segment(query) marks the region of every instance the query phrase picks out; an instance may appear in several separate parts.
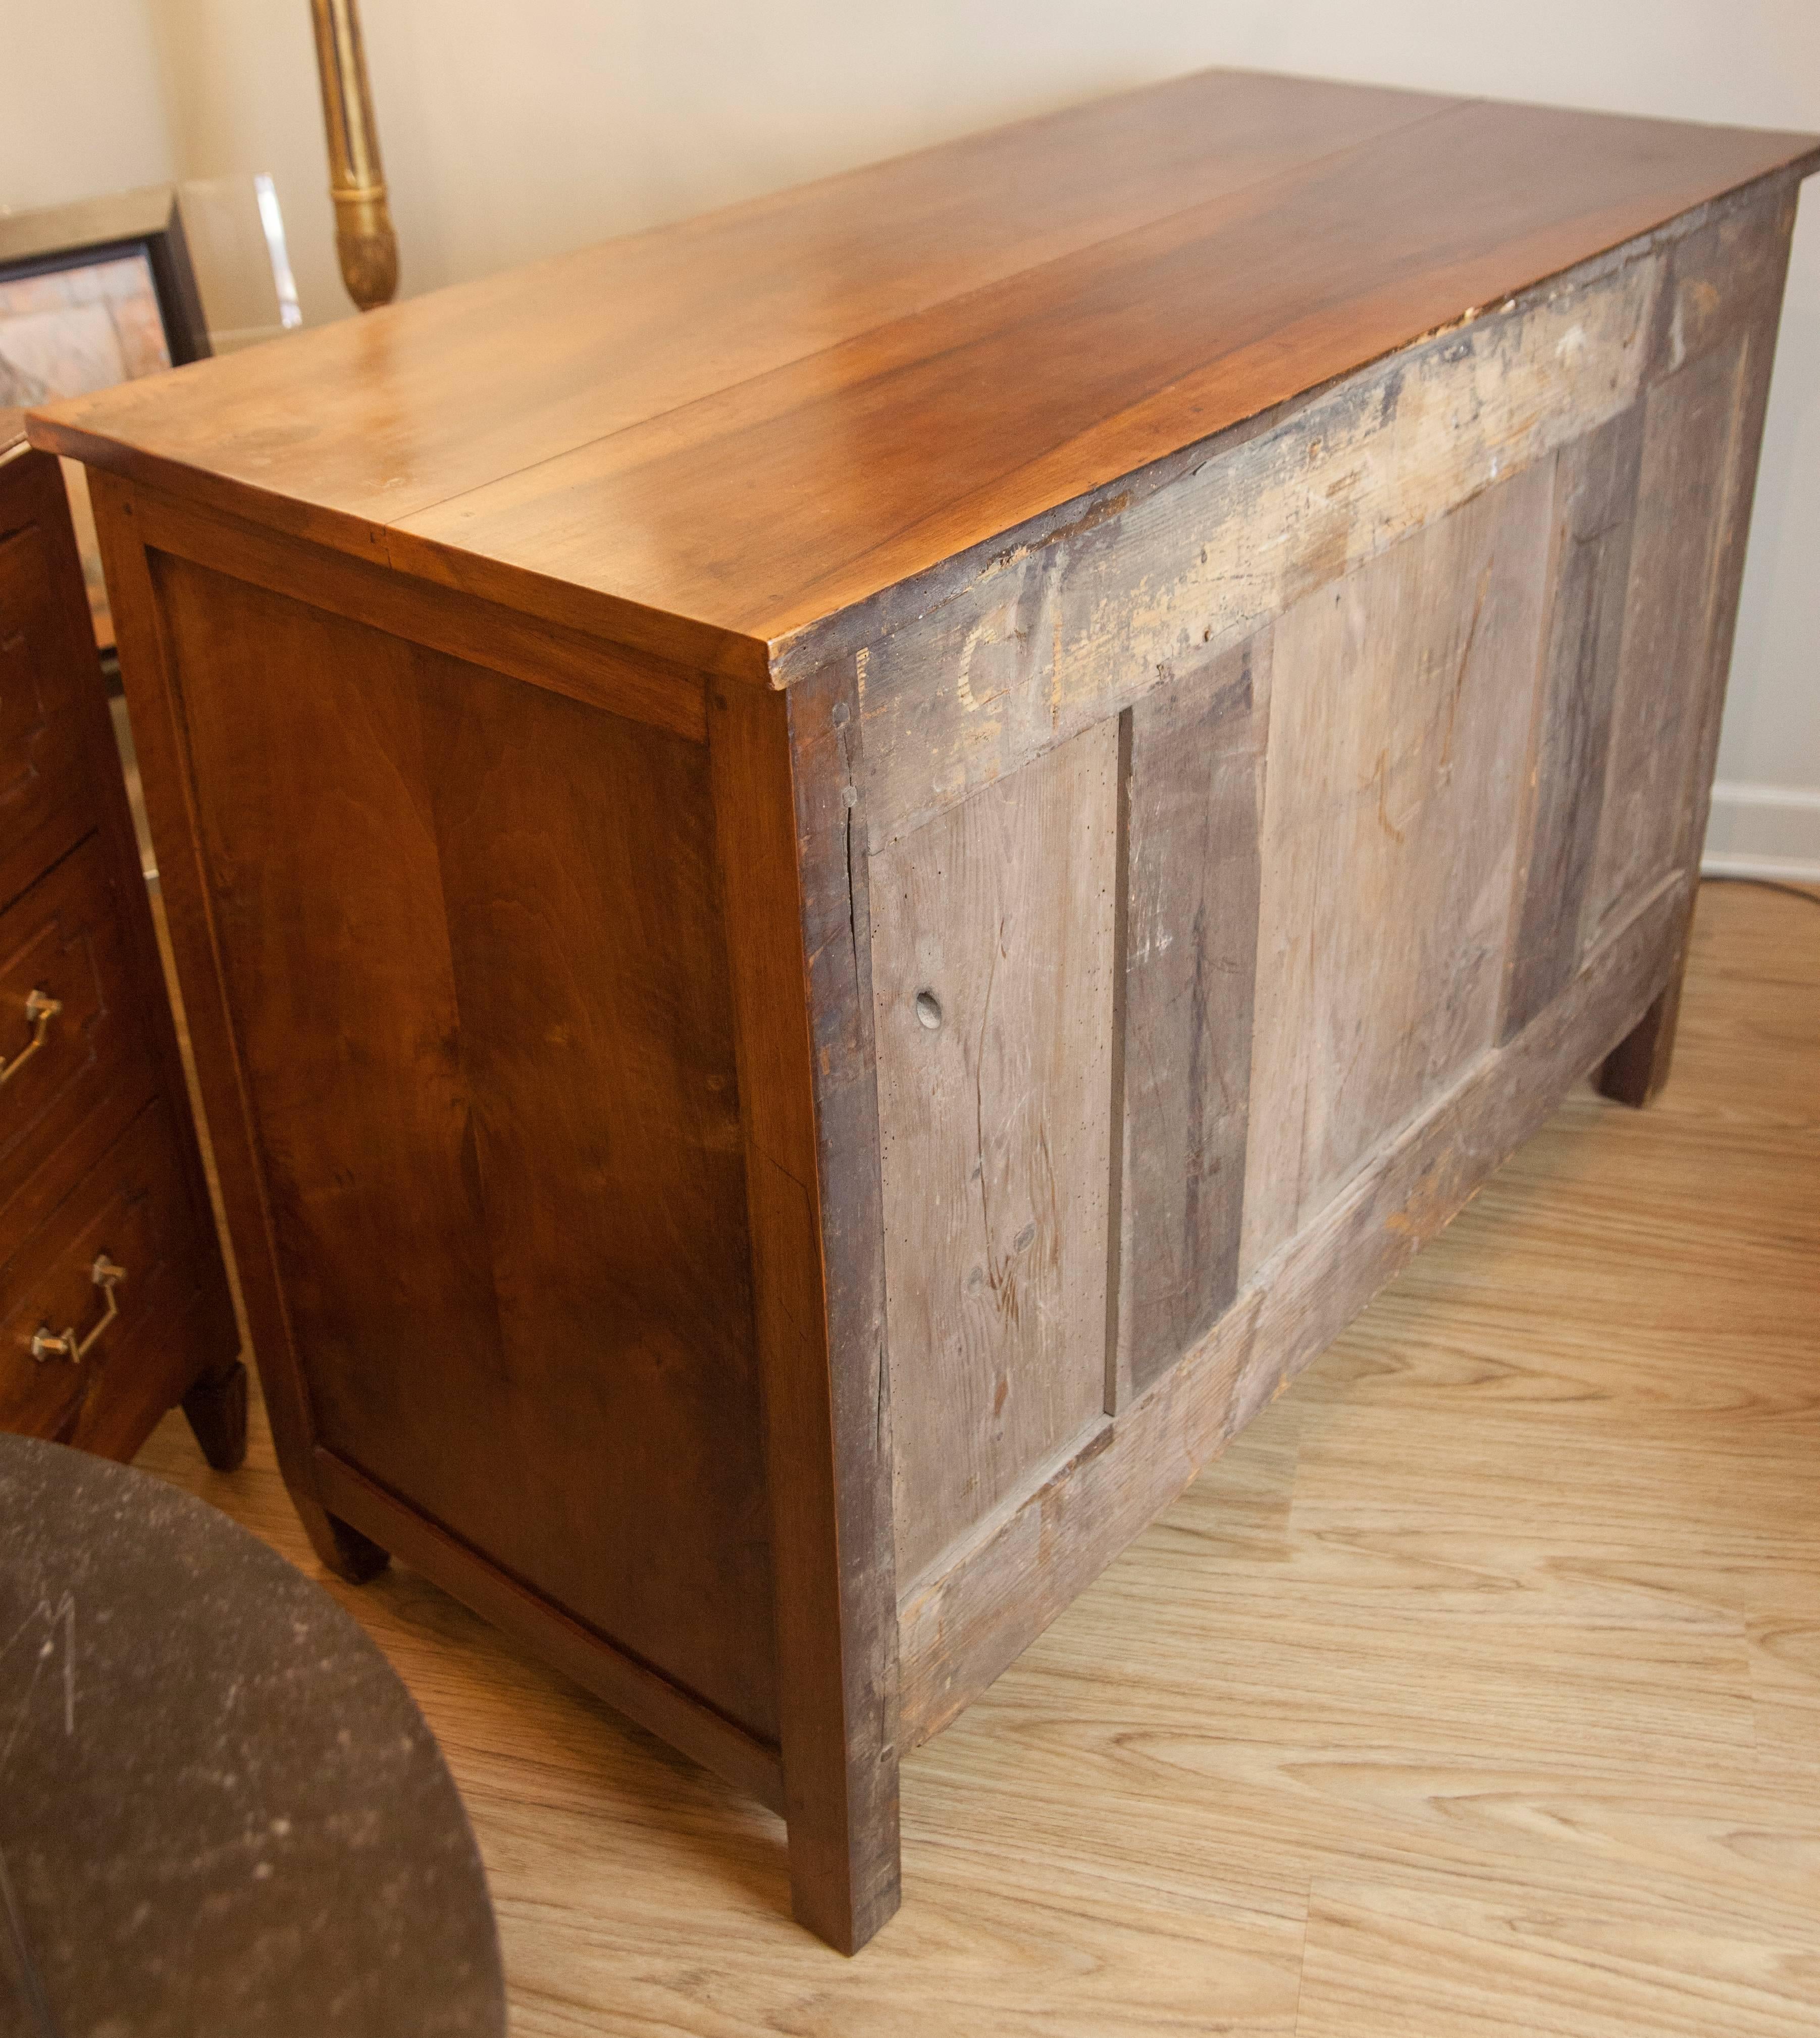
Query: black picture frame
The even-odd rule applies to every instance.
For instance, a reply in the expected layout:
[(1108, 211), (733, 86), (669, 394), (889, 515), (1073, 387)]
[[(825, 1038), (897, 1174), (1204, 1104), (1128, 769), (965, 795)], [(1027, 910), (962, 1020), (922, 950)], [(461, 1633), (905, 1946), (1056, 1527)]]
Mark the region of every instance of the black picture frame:
[(0, 214), (0, 283), (79, 267), (138, 252), (146, 257), (172, 365), (179, 366), (210, 356), (212, 351), (174, 185), (161, 185), (16, 214)]
[[(180, 210), (177, 188), (168, 184), (17, 214), (0, 214), (0, 287), (47, 275), (78, 272), (124, 258), (143, 259), (166, 354), (173, 368), (208, 357), (213, 350)], [(75, 464), (65, 462), (64, 471), (97, 646), (108, 656), (115, 640), (112, 620), (85, 479)], [(40, 401), (83, 392), (51, 388)]]

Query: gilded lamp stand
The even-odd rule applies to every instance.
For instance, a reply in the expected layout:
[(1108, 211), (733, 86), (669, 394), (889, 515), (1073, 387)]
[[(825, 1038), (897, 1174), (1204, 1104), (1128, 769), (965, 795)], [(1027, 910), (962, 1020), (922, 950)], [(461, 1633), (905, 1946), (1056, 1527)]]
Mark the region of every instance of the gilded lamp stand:
[(356, 305), (364, 312), (391, 301), (398, 281), (398, 245), (389, 210), (355, 0), (311, 0), (331, 168), (331, 191), (336, 213), (338, 258), (345, 286)]

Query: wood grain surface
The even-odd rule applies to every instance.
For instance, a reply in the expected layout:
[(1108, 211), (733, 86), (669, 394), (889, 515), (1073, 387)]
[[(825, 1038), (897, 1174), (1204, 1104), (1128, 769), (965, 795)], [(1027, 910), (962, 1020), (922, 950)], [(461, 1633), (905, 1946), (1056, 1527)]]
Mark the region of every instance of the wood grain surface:
[[(218, 1464), (237, 1464), (244, 1445), (244, 1421), (235, 1421), (240, 1340), (214, 1227), (106, 691), (97, 668), (87, 597), (62, 476), (55, 462), (25, 444), (17, 411), (0, 411), (0, 1047), (7, 1085), (0, 1131), (0, 1245), (9, 1326), (0, 1342), (0, 1426), (127, 1458), (171, 1405), (197, 1394), (197, 1434)], [(118, 1311), (81, 1365), (32, 1355), (38, 1330), (95, 1332), (102, 1322), (92, 1267), (104, 1248), (127, 1271)], [(56, 1002), (35, 1026), (29, 1001), (34, 991)]]
[(1194, 451), (1088, 506), (1068, 505), (1040, 529), (951, 571), (932, 589), (914, 582), (866, 623), (892, 619), (891, 634), (855, 653), (863, 675), (870, 838), (877, 843), (1136, 699), (1161, 678), (1194, 671), (1322, 586), (1356, 569), (1633, 404), (1648, 362), (1662, 297), (1663, 254), (1646, 241), (1566, 284), (1345, 376), (1274, 424)]
[[(1676, 247), (1662, 300), (1658, 353), (1667, 371), (1652, 390), (1644, 414), (1644, 464), (1638, 485), (1682, 489), (1701, 507), (1678, 534), (1666, 527), (1659, 494), (1640, 501), (1633, 528), (1633, 570), (1625, 612), (1625, 648), (1638, 639), (1659, 665), (1647, 669), (1636, 653), (1620, 659), (1593, 855), (1577, 932), (1583, 944), (1596, 938), (1599, 914), (1610, 914), (1624, 885), (1641, 882), (1652, 862), (1697, 871), (1706, 831), (1764, 428), (1786, 270), (1783, 253), (1792, 220), (1785, 209), (1761, 206), (1718, 219)], [(1652, 1101), (1667, 1082), (1677, 1036), (1682, 979), (1678, 969), (1644, 1021), (1608, 1059), (1597, 1080), (1602, 1093), (1636, 1106)], [(1677, 715), (1651, 696), (1646, 669), (1691, 685), (1692, 710)], [(1674, 798), (1673, 827), (1652, 825), (1639, 812), (1638, 797), (1652, 786)], [(1696, 481), (1686, 443), (1705, 453), (1707, 464)], [(1637, 746), (1654, 738), (1667, 755), (1639, 756)]]
[[(37, 988), (62, 1006), (34, 1059), (33, 1086), (14, 1088), (0, 1150), (0, 1237), (18, 1243), (28, 1239), (134, 1118), (157, 1089), (155, 1068), (135, 1021), (134, 986), (102, 844), (92, 837), (0, 916), (0, 1012), (17, 1028), (15, 1048), (32, 1037), (24, 1017), (28, 994)], [(61, 1149), (63, 1165), (44, 1165)]]
[[(857, 1933), (884, 1921), (900, 1896), (895, 1558), (892, 1514), (891, 1381), (887, 1357), (876, 1065), (873, 1051), (868, 875), (857, 782), (860, 733), (849, 672), (833, 667), (790, 694), (787, 706), (799, 917), (793, 934), (809, 995), (808, 1055), (814, 1157), (800, 1157), (801, 1181), (815, 1183), (824, 1340), (804, 1342), (825, 1372), (834, 1551), (811, 1543), (793, 1560), (775, 1498), (780, 1570), (788, 1581), (793, 1561), (823, 1597), (806, 1664), (792, 1671), (812, 1701), (804, 1716), (824, 1737), (821, 1777), (804, 1788), (847, 1822), (805, 1829), (804, 1851), (827, 1862), (837, 1835), (847, 1873), (844, 1909)], [(747, 813), (761, 843), (783, 833), (779, 816)], [(788, 1488), (813, 1490), (813, 1457), (808, 1482), (794, 1465), (773, 1472)], [(731, 698), (717, 710), (728, 727), (760, 718), (732, 714)]]
[(1592, 865), (1583, 939), (1590, 943), (1606, 921), (1674, 861), (1707, 706), (1701, 682), (1708, 669), (1722, 594), (1717, 568), (1743, 449), (1739, 442), (1747, 396), (1743, 335), (1652, 388), (1644, 400), (1642, 456), (1628, 605), (1614, 699), (1599, 838)]
[(1322, 1207), (1356, 1165), (1448, 1085), (1495, 1039), (1550, 555), (1552, 474), (1538, 466), (1501, 485), (1332, 587), (1307, 597), (1275, 627), (1241, 1279)]
[(1145, 89), (382, 311), (360, 321), (56, 407), (32, 425), (44, 443), (391, 566), (719, 669), (766, 677), (776, 646), (890, 586), (1766, 175), (1813, 164), (1813, 138), (1604, 116), (1223, 72)]
[(869, 885), (895, 1485), (898, 1577), (907, 1582), (1067, 1445), (1104, 1407), (1118, 729), (1110, 720), (873, 857)]
[(778, 1731), (770, 1562), (732, 1011), (704, 746), (459, 661), (181, 559), (152, 554), (199, 810), (212, 931), (252, 1089), (259, 1203), (269, 1215), (290, 1336), (307, 1355), (311, 1441), (477, 1547), (500, 1568), (768, 1744)]
[(1268, 632), (1148, 692), (1130, 711), (1125, 776), (1128, 846), (1120, 1084), (1118, 1259), (1110, 1411), (1143, 1390), (1198, 1341), (1236, 1294), (1247, 1142), (1262, 816), (1269, 708), (1271, 642)]
[[(790, 1923), (781, 1822), (653, 1742), (403, 1568), (340, 1599), (386, 1648), (437, 1732), (474, 1820), (499, 1913), (515, 2029), (526, 2037), (1001, 2031), (1016, 2038), (1200, 2038), (1211, 2029), (1259, 2038), (1806, 2037), (1820, 2017), (1814, 1835), (1820, 1828), (1820, 1522), (1812, 1502), (1820, 1227), (1820, 909), (1731, 885), (1701, 894), (1674, 1082), (1652, 1112), (1634, 1115), (1578, 1090), (1466, 1212), (952, 1729), (904, 1764), (906, 1909), (858, 1962), (842, 1962)], [(210, 1475), (172, 1417), (141, 1461), (210, 1498), (313, 1570), (260, 1422), (245, 1474)]]
[[(825, 911), (829, 874), (811, 829), (804, 855), (792, 786), (792, 703), (721, 683), (713, 689), (710, 730), (715, 850), (733, 991), (744, 1156), (751, 1231), (774, 1596), (774, 1646), (794, 1913), (799, 1922), (845, 1953), (856, 1953), (897, 1909), (900, 1894), (897, 1758), (889, 1697), (895, 1682), (892, 1572), (882, 1516), (884, 1364), (873, 1254), (857, 1267), (826, 1244), (842, 1237), (842, 1218), (823, 1223), (823, 1195), (853, 1193), (853, 1178), (872, 1173), (871, 1131), (836, 1162), (824, 1141), (851, 1125), (819, 1126), (817, 1103), (839, 1097), (815, 1051), (805, 988), (811, 969), (802, 893), (819, 894), (811, 917)], [(851, 1015), (859, 987), (849, 979), (842, 1009)]]
[(1619, 671), (1642, 440), (1643, 410), (1635, 406), (1559, 452), (1555, 465), (1550, 611), (1531, 748), (1532, 761), (1519, 831), (1518, 901), (1510, 941), (1502, 1037), (1516, 1033), (1563, 989), (1579, 963), (1603, 806), (1613, 700)]
[(85, 721), (74, 674), (86, 678), (60, 598), (62, 589), (38, 491), (24, 492), (15, 486), (0, 513), (6, 527), (0, 538), (0, 904), (8, 903), (81, 838), (93, 822), (85, 797)]
[(1462, 1209), (1490, 1172), (1542, 1122), (1563, 1087), (1563, 1070), (1591, 1068), (1625, 1032), (1668, 972), (1685, 907), (1672, 879), (1629, 926), (1594, 957), (1565, 997), (1509, 1044), (1481, 1058), (1420, 1118), (1383, 1146), (1320, 1213), (1251, 1275), (1241, 1297), (1175, 1368), (1084, 1439), (1072, 1458), (997, 1516), (944, 1572), (904, 1593), (900, 1642), (902, 1733), (915, 1742), (943, 1730), (1186, 1485), (1342, 1331), (1366, 1303)]

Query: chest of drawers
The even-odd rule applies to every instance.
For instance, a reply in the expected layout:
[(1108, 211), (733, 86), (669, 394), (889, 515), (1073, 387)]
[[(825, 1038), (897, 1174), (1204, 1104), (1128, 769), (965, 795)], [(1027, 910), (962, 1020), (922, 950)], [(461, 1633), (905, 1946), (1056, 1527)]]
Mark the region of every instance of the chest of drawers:
[(861, 1944), (897, 1902), (897, 1756), (948, 1722), (1439, 1228), (1579, 1078), (1641, 1102), (1666, 1070), (1793, 209), (1813, 141), (1217, 73), (1133, 94), (482, 283), (48, 413), (34, 433), (90, 463), (125, 670), (234, 1237), (286, 1478), (324, 1558), (358, 1576), (395, 1551), (666, 1737), (785, 1813), (797, 1915), (838, 1945)]
[(196, 1143), (58, 464), (25, 445), (19, 414), (0, 412), (0, 1426), (127, 1459), (168, 1407), (182, 1402), (212, 1463), (236, 1464), (244, 1450), (245, 1389), (236, 1329)]

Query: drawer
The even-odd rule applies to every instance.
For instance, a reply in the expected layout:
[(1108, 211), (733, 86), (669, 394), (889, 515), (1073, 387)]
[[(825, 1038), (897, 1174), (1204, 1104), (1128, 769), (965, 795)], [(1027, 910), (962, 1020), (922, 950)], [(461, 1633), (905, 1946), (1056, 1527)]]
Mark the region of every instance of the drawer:
[[(90, 1174), (0, 1271), (0, 1427), (108, 1449), (110, 1435), (138, 1433), (176, 1398), (190, 1373), (192, 1354), (180, 1326), (199, 1284), (200, 1260), (175, 1140), (164, 1104), (150, 1104)], [(74, 1342), (91, 1341), (79, 1358), (61, 1354), (34, 1357), (34, 1335), (74, 1332)], [(98, 1260), (123, 1270), (112, 1294), (93, 1278)]]
[(11, 899), (71, 847), (92, 824), (83, 777), (81, 684), (100, 684), (91, 645), (76, 634), (87, 617), (66, 612), (54, 578), (47, 534), (35, 523), (0, 536), (0, 903)]
[[(142, 1025), (133, 1006), (133, 983), (122, 920), (101, 839), (92, 835), (0, 916), (0, 1258), (34, 1229), (101, 1157), (150, 1098), (156, 1080)], [(35, 1008), (34, 999), (53, 1001), (55, 1012)]]

